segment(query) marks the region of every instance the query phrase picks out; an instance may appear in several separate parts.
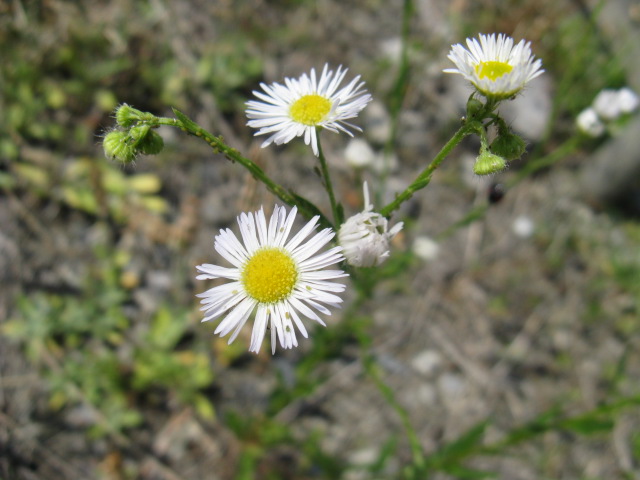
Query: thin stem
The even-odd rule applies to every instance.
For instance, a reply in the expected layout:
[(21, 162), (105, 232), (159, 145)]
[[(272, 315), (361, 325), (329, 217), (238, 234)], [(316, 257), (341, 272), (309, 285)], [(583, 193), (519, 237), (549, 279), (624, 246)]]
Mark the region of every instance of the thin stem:
[(334, 226), (318, 208), (306, 199), (286, 189), (269, 178), (263, 170), (251, 160), (241, 155), (239, 151), (226, 145), (222, 137), (218, 137), (205, 130), (179, 111), (174, 109), (177, 119), (164, 117), (145, 118), (144, 124), (154, 127), (162, 125), (176, 127), (187, 133), (203, 139), (216, 153), (221, 153), (232, 162), (237, 162), (249, 171), (255, 179), (263, 183), (271, 192), (288, 205), (297, 207), (301, 214), (308, 218), (320, 216), (320, 225), (334, 229)]
[(394, 211), (400, 207), (400, 205), (411, 198), (415, 192), (427, 186), (430, 182), (433, 173), (447, 156), (462, 140), (466, 136), (478, 130), (478, 123), (473, 121), (468, 121), (463, 124), (448, 142), (444, 145), (440, 151), (432, 161), (405, 190), (401, 193), (390, 203), (381, 209), (380, 213), (384, 216), (388, 216)]
[(324, 185), (329, 197), (335, 225), (339, 227), (344, 221), (342, 209), (336, 201), (328, 167), (321, 145), (320, 138), (320, 131), (319, 127), (316, 131), (319, 156), (318, 156), (320, 163), (321, 171), (324, 181)]

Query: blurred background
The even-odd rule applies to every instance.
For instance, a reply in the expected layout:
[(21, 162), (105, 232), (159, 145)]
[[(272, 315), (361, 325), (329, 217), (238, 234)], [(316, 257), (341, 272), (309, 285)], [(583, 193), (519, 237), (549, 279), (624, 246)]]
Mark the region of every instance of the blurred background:
[[(640, 479), (639, 393), (640, 231), (640, 123), (629, 115), (596, 139), (577, 132), (576, 118), (603, 88), (640, 87), (640, 6), (634, 1), (546, 0), (281, 0), (165, 0), (125, 1), (3, 0), (0, 9), (0, 480), (90, 479), (392, 479), (397, 478)], [(393, 216), (406, 224), (386, 265), (365, 275), (364, 291), (347, 290), (345, 305), (295, 350), (248, 354), (249, 328), (231, 345), (213, 335), (214, 324), (202, 323), (195, 294), (211, 286), (195, 280), (195, 264), (220, 262), (212, 237), (243, 211), (272, 207), (277, 200), (240, 167), (213, 153), (205, 143), (168, 128), (159, 130), (167, 145), (162, 153), (125, 166), (104, 158), (100, 139), (114, 126), (113, 109), (122, 102), (163, 117), (176, 107), (260, 165), (272, 178), (329, 210), (310, 150), (300, 141), (264, 149), (245, 125), (244, 104), (259, 86), (329, 65), (349, 67), (348, 79), (360, 74), (375, 99), (354, 122), (364, 129), (354, 140), (327, 132), (321, 138), (347, 216), (362, 210), (362, 180), (369, 181), (381, 206), (409, 184), (457, 129), (471, 90), (459, 76), (442, 73), (451, 44), (492, 31), (527, 40), (547, 71), (500, 111), (527, 141), (528, 152), (503, 173), (481, 180), (470, 173), (480, 142), (470, 137), (445, 161), (430, 184)], [(422, 469), (416, 467), (416, 441), (424, 455)]]

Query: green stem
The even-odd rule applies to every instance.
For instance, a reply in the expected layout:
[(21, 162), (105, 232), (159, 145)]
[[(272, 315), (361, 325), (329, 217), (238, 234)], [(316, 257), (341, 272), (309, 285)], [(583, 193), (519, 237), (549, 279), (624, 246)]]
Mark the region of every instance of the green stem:
[(453, 136), (443, 147), (432, 161), (405, 190), (401, 193), (390, 203), (381, 209), (380, 213), (384, 216), (388, 217), (391, 213), (400, 207), (400, 205), (411, 198), (415, 192), (427, 186), (430, 182), (433, 173), (447, 156), (462, 140), (466, 136), (478, 130), (478, 126), (477, 122), (472, 121), (468, 121), (463, 124)]
[(342, 209), (336, 201), (328, 167), (321, 145), (320, 138), (320, 129), (316, 129), (317, 140), (319, 155), (318, 157), (320, 162), (321, 171), (324, 181), (324, 185), (329, 197), (335, 225), (339, 227), (344, 221)]
[(255, 179), (263, 183), (267, 189), (288, 205), (297, 207), (301, 214), (308, 218), (320, 216), (320, 225), (334, 229), (333, 225), (319, 209), (309, 201), (286, 189), (269, 178), (263, 170), (251, 160), (241, 155), (239, 151), (226, 145), (221, 137), (217, 137), (204, 129), (180, 112), (174, 108), (177, 119), (162, 117), (146, 118), (143, 123), (153, 128), (162, 125), (176, 127), (187, 133), (202, 139), (217, 153), (221, 153), (232, 162), (237, 162), (249, 171)]

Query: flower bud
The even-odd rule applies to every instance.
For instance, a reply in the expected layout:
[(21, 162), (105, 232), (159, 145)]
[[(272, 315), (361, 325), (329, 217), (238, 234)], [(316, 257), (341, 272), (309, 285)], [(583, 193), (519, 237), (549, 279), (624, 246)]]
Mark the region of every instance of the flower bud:
[(144, 141), (145, 137), (148, 135), (151, 130), (151, 126), (146, 125), (133, 126), (135, 127), (130, 128), (128, 133), (131, 139), (133, 139), (133, 143), (137, 146), (140, 142)]
[(349, 264), (356, 267), (369, 267), (380, 266), (389, 255), (389, 242), (403, 227), (402, 221), (389, 230), (387, 219), (380, 214), (372, 211), (373, 205), (369, 203), (368, 184), (364, 182), (364, 199), (365, 207), (364, 211), (349, 218), (340, 228), (338, 232), (338, 243), (342, 247), (344, 256)]
[(136, 156), (136, 150), (134, 146), (132, 146), (128, 140), (128, 134), (125, 132), (115, 130), (110, 132), (104, 137), (103, 144), (104, 153), (107, 158), (119, 160), (123, 163), (130, 163), (134, 161)]
[(589, 107), (581, 112), (576, 119), (576, 123), (579, 130), (586, 135), (593, 138), (596, 138), (604, 134), (606, 130), (605, 124), (601, 120), (597, 113), (593, 108)]
[(152, 155), (160, 153), (164, 147), (164, 142), (161, 136), (154, 131), (150, 131), (145, 137), (138, 142), (138, 147), (141, 152), (146, 155)]
[(481, 111), (484, 105), (481, 101), (476, 98), (472, 96), (469, 99), (466, 106), (466, 112), (467, 118), (472, 118)]
[(519, 159), (526, 150), (526, 142), (518, 135), (514, 134), (507, 130), (499, 133), (498, 137), (491, 143), (490, 150), (495, 154), (509, 161)]
[(488, 150), (483, 148), (477, 158), (473, 168), (474, 174), (481, 176), (497, 173), (505, 169), (507, 165), (505, 159), (497, 155), (492, 153)]
[(130, 127), (140, 120), (143, 112), (132, 107), (126, 104), (122, 104), (116, 109), (115, 116), (117, 123), (121, 126), (125, 128)]

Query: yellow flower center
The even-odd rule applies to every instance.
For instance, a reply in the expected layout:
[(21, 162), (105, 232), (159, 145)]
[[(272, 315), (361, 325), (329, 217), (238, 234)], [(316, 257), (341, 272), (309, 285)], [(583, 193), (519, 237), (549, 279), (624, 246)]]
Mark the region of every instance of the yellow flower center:
[(293, 103), (290, 108), (290, 115), (293, 120), (304, 125), (314, 126), (321, 122), (330, 111), (331, 109), (331, 101), (317, 94), (312, 94), (310, 95), (305, 95)]
[(475, 71), (480, 79), (487, 77), (492, 81), (493, 81), (512, 71), (513, 66), (505, 62), (493, 61), (487, 61), (479, 63), (475, 67)]
[(262, 248), (255, 253), (243, 267), (241, 275), (241, 280), (248, 295), (260, 303), (271, 304), (287, 298), (293, 290), (298, 280), (298, 270), (295, 263), (289, 254), (278, 248)]

